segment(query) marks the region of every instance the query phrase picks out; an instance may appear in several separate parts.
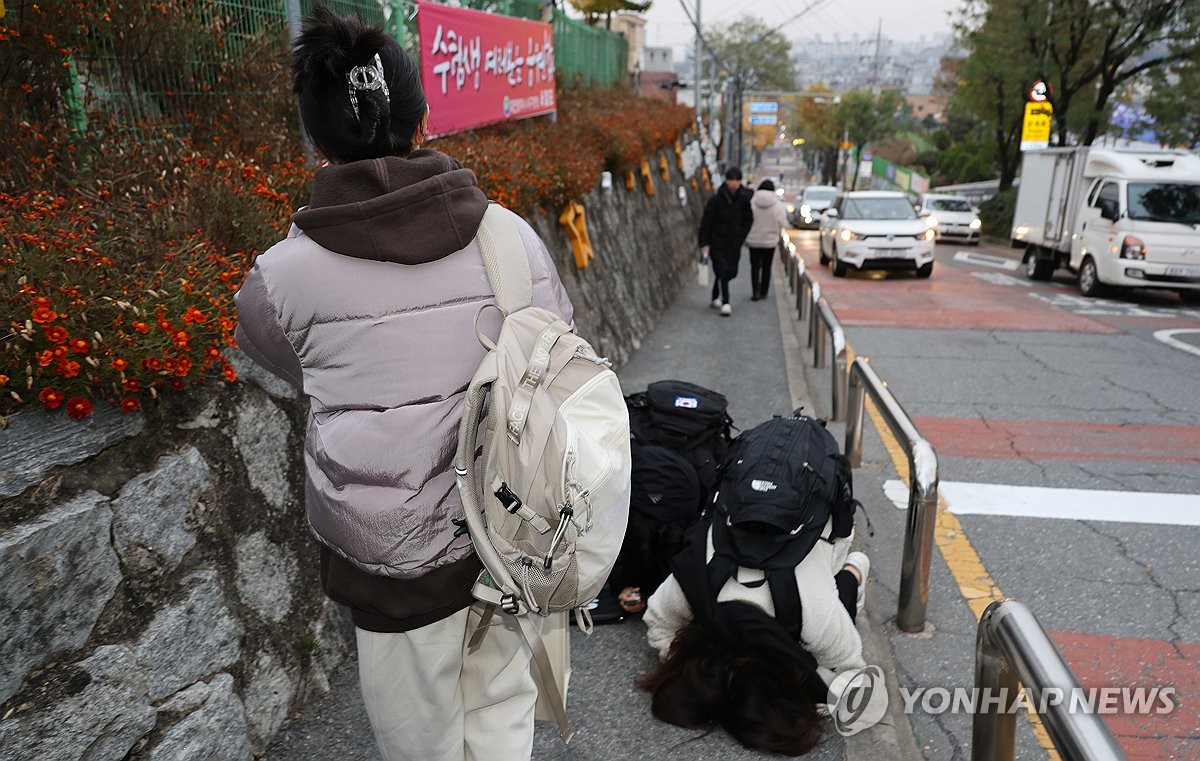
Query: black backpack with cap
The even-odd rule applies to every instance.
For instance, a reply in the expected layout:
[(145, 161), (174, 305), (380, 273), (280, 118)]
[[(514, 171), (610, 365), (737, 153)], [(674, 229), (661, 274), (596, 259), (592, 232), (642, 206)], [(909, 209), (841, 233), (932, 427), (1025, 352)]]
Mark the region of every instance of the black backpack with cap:
[(763, 570), (770, 590), (777, 622), (793, 641), (799, 641), (803, 616), (794, 570), (819, 541), (831, 541), (851, 535), (857, 502), (853, 497), (852, 468), (822, 421), (795, 412), (791, 417), (775, 417), (741, 434), (734, 440), (724, 464), (711, 525), (714, 556), (705, 563), (704, 542), (692, 541), (691, 551), (685, 550), (673, 558), (672, 569), (700, 622), (716, 615), (716, 596), (739, 567)]
[(642, 599), (647, 599), (670, 573), (670, 559), (683, 547), (685, 531), (703, 520), (717, 486), (719, 469), (731, 441), (727, 399), (723, 394), (687, 381), (661, 380), (650, 383), (645, 390), (625, 397), (630, 416), (632, 473), (629, 523), (621, 552), (611, 578), (614, 594), (624, 587), (639, 587)]

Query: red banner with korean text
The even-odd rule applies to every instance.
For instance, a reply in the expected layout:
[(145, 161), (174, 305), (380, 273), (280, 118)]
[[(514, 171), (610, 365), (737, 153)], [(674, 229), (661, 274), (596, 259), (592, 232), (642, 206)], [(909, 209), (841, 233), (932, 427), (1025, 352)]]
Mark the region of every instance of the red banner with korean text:
[(422, 81), (430, 108), (429, 131), (431, 135), (442, 135), (488, 124), (552, 113), (556, 110), (553, 28), (550, 24), (426, 2), (418, 2), (417, 20)]

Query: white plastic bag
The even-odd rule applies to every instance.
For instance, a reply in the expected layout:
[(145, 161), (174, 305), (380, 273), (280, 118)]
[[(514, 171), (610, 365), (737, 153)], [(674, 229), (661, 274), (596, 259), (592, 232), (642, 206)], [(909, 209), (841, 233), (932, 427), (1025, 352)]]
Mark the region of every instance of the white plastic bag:
[(710, 285), (710, 258), (706, 255), (702, 254), (698, 260), (697, 271), (697, 281), (698, 285), (706, 287)]

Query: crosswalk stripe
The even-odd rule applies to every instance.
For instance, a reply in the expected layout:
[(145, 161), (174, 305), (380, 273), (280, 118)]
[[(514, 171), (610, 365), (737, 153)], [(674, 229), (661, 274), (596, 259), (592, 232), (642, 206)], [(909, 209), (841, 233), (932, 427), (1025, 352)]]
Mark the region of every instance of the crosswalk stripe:
[[(939, 491), (952, 513), (960, 515), (995, 515), (1073, 520), (1091, 520), (1162, 525), (1200, 526), (1200, 496), (1191, 494), (1074, 489), (944, 481), (939, 483)], [(884, 493), (897, 507), (906, 508), (908, 487), (899, 480), (892, 479), (884, 484)]]

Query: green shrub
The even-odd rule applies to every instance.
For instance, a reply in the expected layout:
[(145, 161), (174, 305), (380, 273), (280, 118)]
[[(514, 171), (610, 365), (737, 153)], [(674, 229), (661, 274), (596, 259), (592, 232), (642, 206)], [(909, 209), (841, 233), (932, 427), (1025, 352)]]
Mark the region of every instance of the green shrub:
[(1014, 216), (1016, 197), (1016, 188), (1008, 188), (980, 205), (980, 214), (983, 235), (1007, 240), (1011, 234), (1012, 221)]

